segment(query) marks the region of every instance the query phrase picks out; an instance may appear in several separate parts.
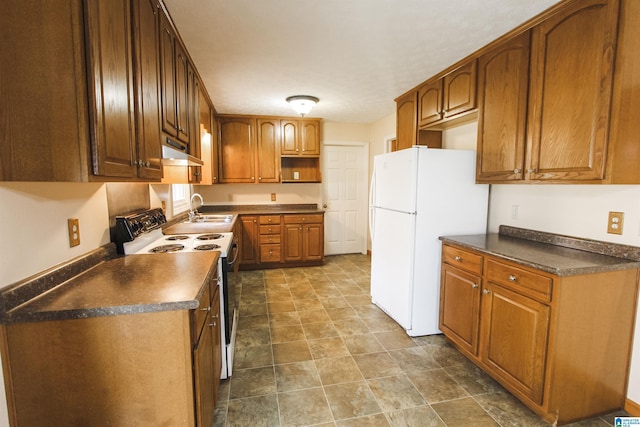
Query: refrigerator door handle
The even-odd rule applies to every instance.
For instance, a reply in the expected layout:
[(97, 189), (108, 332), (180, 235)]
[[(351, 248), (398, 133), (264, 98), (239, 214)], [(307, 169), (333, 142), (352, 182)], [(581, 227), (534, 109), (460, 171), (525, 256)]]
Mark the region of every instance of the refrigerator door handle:
[(374, 238), (374, 232), (375, 210), (375, 203), (374, 196), (375, 192), (376, 170), (374, 165), (374, 168), (372, 174), (369, 192), (369, 228), (371, 241), (373, 242)]
[(370, 208), (369, 206), (369, 228), (371, 240), (373, 243), (374, 239), (374, 230), (375, 212), (375, 208), (371, 206)]

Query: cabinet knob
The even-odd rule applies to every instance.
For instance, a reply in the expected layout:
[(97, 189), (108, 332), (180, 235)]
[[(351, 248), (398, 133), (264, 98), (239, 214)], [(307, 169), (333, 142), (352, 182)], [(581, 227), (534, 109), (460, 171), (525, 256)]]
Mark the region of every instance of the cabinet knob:
[(258, 177), (258, 180), (262, 180), (262, 177)]
[(206, 308), (202, 308), (199, 310), (204, 311), (210, 311), (211, 309), (211, 307), (204, 307)]
[(508, 280), (511, 282), (515, 282), (517, 281), (517, 277), (515, 275), (511, 274), (510, 276), (509, 274)]
[(488, 295), (492, 292), (490, 290), (486, 289), (484, 289), (483, 292), (484, 294)]
[(252, 176), (251, 179), (252, 180), (254, 180), (256, 178)]
[(514, 173), (517, 174), (521, 172), (520, 169), (514, 169)]
[(479, 287), (480, 286), (476, 283), (472, 283), (472, 288), (474, 288), (474, 289)]
[(536, 169), (532, 168), (533, 169), (528, 169), (528, 173), (536, 173), (537, 171)]
[(272, 228), (269, 228), (269, 232), (272, 232)]
[(455, 261), (460, 262), (462, 259), (460, 256), (455, 256)]
[(272, 222), (272, 218), (269, 218), (268, 221), (269, 223)]

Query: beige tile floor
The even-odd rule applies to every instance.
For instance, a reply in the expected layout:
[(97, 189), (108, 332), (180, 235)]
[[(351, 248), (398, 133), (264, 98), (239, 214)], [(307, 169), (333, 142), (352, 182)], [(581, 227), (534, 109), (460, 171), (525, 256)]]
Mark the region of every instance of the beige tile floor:
[[(392, 320), (369, 301), (370, 257), (363, 255), (328, 256), (323, 267), (281, 269), (241, 272), (233, 278), (241, 289), (240, 316), (237, 337), (233, 377), (222, 382), (215, 422), (215, 426), (421, 426), (544, 426), (548, 425), (459, 353), (440, 335), (411, 338)], [(590, 427), (613, 425), (613, 414), (605, 417), (582, 421), (571, 426)]]

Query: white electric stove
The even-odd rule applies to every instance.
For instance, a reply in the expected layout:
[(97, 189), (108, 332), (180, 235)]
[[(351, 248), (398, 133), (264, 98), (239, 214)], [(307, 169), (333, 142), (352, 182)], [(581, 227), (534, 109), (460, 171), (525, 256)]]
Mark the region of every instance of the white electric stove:
[(161, 209), (150, 209), (116, 217), (116, 244), (118, 253), (126, 255), (210, 251), (220, 251), (220, 257), (218, 263), (218, 282), (220, 287), (222, 347), (222, 366), (221, 379), (231, 377), (232, 371), (235, 338), (237, 329), (238, 303), (238, 296), (233, 281), (229, 280), (228, 274), (232, 269), (237, 257), (237, 246), (233, 241), (233, 232), (217, 233), (188, 234), (164, 235), (161, 228), (166, 222), (166, 218)]

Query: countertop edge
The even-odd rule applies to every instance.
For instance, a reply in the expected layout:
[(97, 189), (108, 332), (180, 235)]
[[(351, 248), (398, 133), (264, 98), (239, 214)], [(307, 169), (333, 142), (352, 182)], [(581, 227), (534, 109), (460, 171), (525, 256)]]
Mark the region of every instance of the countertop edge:
[[(589, 267), (565, 268), (555, 268), (526, 259), (509, 255), (480, 247), (459, 240), (460, 236), (442, 236), (438, 238), (444, 243), (449, 243), (461, 247), (469, 249), (488, 255), (535, 269), (561, 277), (566, 277), (586, 274), (633, 269), (640, 269), (640, 261), (623, 258), (612, 255), (592, 252), (596, 254), (616, 258), (620, 258), (620, 263)], [(522, 240), (523, 242), (532, 241), (542, 245), (556, 246), (578, 251), (581, 250), (561, 245), (555, 245), (550, 243), (508, 235), (513, 238)], [(492, 233), (487, 233), (485, 237)]]
[(155, 304), (143, 304), (120, 306), (99, 307), (93, 308), (55, 311), (38, 311), (34, 312), (22, 311), (18, 307), (15, 314), (10, 312), (5, 315), (2, 320), (2, 324), (32, 323), (36, 322), (83, 319), (102, 317), (126, 315), (166, 311), (189, 310), (195, 309), (199, 306), (198, 301), (194, 300)]

